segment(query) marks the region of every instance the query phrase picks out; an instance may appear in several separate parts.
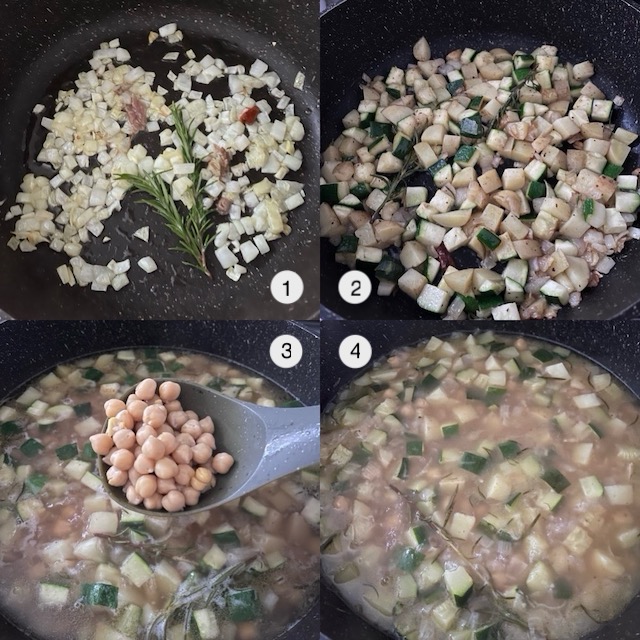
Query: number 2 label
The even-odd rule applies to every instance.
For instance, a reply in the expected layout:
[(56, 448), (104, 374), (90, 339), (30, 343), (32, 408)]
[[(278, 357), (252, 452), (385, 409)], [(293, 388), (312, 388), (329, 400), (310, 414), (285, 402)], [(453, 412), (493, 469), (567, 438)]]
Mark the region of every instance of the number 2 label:
[(370, 279), (364, 272), (358, 270), (354, 270), (346, 273), (340, 278), (338, 286), (340, 296), (346, 302), (352, 304), (360, 304), (366, 301), (372, 293), (372, 285)]

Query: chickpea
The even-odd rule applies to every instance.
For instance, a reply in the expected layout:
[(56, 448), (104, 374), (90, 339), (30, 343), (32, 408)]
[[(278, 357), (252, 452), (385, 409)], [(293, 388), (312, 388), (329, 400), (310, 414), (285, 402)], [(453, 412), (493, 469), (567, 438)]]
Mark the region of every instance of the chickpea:
[(213, 434), (215, 429), (214, 424), (211, 417), (207, 416), (198, 421), (204, 434), (205, 433)]
[(150, 405), (144, 410), (142, 419), (147, 424), (156, 429), (160, 427), (164, 424), (167, 417), (167, 411), (162, 405)]
[(181, 427), (181, 433), (190, 435), (195, 440), (202, 434), (202, 430), (198, 421), (190, 419)]
[(128, 472), (129, 483), (130, 482), (134, 486), (141, 474), (133, 468), (131, 468)]
[(112, 466), (107, 470), (106, 475), (108, 484), (112, 486), (123, 486), (127, 483), (128, 479), (128, 475), (125, 471)]
[(210, 460), (212, 456), (212, 449), (206, 443), (197, 444), (191, 448), (193, 461), (199, 464), (203, 464)]
[(125, 449), (119, 449), (111, 454), (111, 465), (123, 471), (128, 471), (133, 465), (135, 461), (134, 455), (132, 451)]
[(166, 423), (157, 429), (157, 431), (158, 435), (162, 433), (168, 433), (172, 435), (176, 434), (174, 430), (170, 425)]
[(199, 419), (198, 415), (192, 410), (187, 410), (185, 412), (189, 420), (194, 420), (198, 421)]
[(164, 445), (165, 449), (165, 454), (168, 455), (172, 454), (178, 446), (173, 431), (169, 428), (170, 432), (160, 431), (157, 437), (160, 442)]
[(145, 410), (148, 406), (147, 403), (137, 398), (136, 398), (128, 405), (127, 409), (132, 416), (136, 422), (142, 420), (143, 414)]
[(122, 429), (113, 434), (113, 441), (116, 447), (120, 449), (133, 449), (136, 443), (136, 437), (133, 431), (126, 429)]
[(212, 466), (214, 471), (221, 474), (226, 474), (234, 463), (234, 458), (230, 454), (226, 453), (218, 453), (213, 459)]
[(137, 459), (141, 454), (142, 456), (142, 450), (140, 445), (136, 445), (134, 449), (134, 455)]
[(178, 473), (175, 478), (175, 482), (179, 485), (188, 486), (195, 472), (193, 468), (188, 464), (178, 464)]
[(186, 444), (180, 444), (171, 454), (174, 461), (179, 464), (189, 464), (192, 459), (192, 449)]
[(195, 489), (197, 491), (202, 492), (206, 488), (206, 484), (200, 481), (194, 476), (191, 480), (190, 483), (191, 488)]
[(168, 414), (167, 421), (174, 429), (179, 429), (188, 419), (188, 417), (184, 411), (175, 411)]
[(113, 446), (113, 441), (112, 436), (105, 433), (101, 433), (90, 436), (89, 440), (94, 451), (98, 455), (102, 456), (107, 455)]
[(177, 400), (181, 392), (181, 388), (179, 384), (175, 382), (171, 381), (164, 381), (159, 387), (158, 393), (160, 397), (165, 403), (169, 403)]
[(181, 402), (178, 400), (173, 400), (175, 401), (167, 402), (165, 403), (165, 407), (168, 413), (179, 411), (183, 410)]
[(190, 447), (192, 447), (196, 444), (195, 439), (190, 435), (185, 433), (181, 433), (176, 436), (176, 440), (178, 444), (185, 444)]
[(205, 432), (196, 440), (196, 444), (205, 444), (211, 448), (212, 450), (215, 449), (215, 438), (211, 433)]
[(132, 429), (134, 425), (134, 418), (127, 409), (121, 411), (115, 416), (117, 424), (122, 427), (126, 429)]
[(144, 499), (150, 498), (156, 494), (157, 490), (157, 480), (155, 476), (151, 474), (146, 474), (139, 477), (135, 485), (136, 492)]
[(251, 621), (252, 622), (242, 622), (237, 625), (236, 636), (236, 640), (255, 640), (259, 637), (258, 632), (257, 626), (255, 622)]
[(165, 456), (165, 447), (162, 441), (158, 438), (154, 436), (149, 436), (145, 441), (142, 446), (142, 453), (148, 457), (154, 460), (159, 460)]
[(115, 417), (121, 410), (127, 409), (125, 403), (121, 400), (113, 398), (106, 401), (104, 405), (104, 410), (107, 418)]
[(155, 467), (155, 473), (158, 478), (163, 479), (169, 479), (173, 478), (177, 475), (178, 471), (178, 466), (176, 462), (172, 459), (168, 457), (164, 457), (156, 462)]
[(185, 498), (186, 504), (190, 506), (195, 506), (199, 502), (200, 496), (200, 492), (190, 487), (185, 487), (182, 492)]
[(142, 446), (147, 439), (152, 436), (154, 437), (157, 435), (154, 429), (148, 425), (144, 425), (136, 432), (136, 440), (138, 444)]
[(184, 509), (186, 502), (185, 497), (181, 491), (173, 490), (163, 497), (161, 501), (162, 507), (166, 510), (171, 512), (175, 512)]
[(148, 474), (154, 471), (156, 461), (144, 455), (139, 455), (136, 459), (134, 463), (134, 468), (138, 473), (143, 474)]
[(176, 483), (174, 479), (159, 479), (157, 482), (157, 488), (158, 492), (162, 495), (166, 495), (171, 491), (176, 490)]
[(135, 393), (137, 397), (141, 399), (146, 401), (152, 399), (156, 392), (157, 385), (155, 381), (151, 378), (147, 378), (138, 383), (135, 389)]
[(207, 486), (213, 480), (213, 476), (212, 472), (208, 469), (204, 467), (199, 467), (195, 472), (195, 477), (198, 481), (203, 483)]
[(162, 506), (162, 496), (159, 494), (155, 494), (149, 498), (145, 498), (143, 502), (145, 509), (152, 510), (160, 509)]
[(136, 492), (135, 487), (130, 485), (126, 488), (125, 493), (128, 502), (134, 505), (140, 504), (144, 499)]

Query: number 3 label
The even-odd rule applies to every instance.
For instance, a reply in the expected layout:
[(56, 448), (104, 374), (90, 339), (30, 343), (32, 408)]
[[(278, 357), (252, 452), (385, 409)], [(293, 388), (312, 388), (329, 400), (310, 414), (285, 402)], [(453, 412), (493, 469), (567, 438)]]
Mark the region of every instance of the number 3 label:
[(279, 368), (291, 368), (297, 365), (302, 358), (303, 350), (301, 343), (296, 337), (289, 335), (281, 335), (274, 339), (270, 346), (270, 358)]
[(344, 365), (350, 368), (356, 369), (361, 368), (367, 365), (371, 359), (372, 355), (372, 348), (370, 342), (362, 336), (358, 335), (351, 335), (343, 339), (339, 347), (339, 356)]
[(369, 278), (364, 272), (358, 270), (354, 270), (346, 273), (340, 278), (338, 286), (340, 296), (346, 302), (352, 304), (360, 304), (367, 300), (371, 294), (372, 290), (371, 282)]

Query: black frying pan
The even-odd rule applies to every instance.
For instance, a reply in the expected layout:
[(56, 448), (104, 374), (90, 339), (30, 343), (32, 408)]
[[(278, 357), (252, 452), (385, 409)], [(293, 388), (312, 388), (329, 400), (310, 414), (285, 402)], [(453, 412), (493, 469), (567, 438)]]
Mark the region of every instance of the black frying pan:
[[(439, 57), (459, 47), (527, 49), (546, 43), (558, 46), (560, 58), (576, 63), (591, 59), (597, 68), (595, 80), (610, 98), (621, 94), (626, 100), (622, 108), (616, 110), (615, 123), (637, 131), (639, 122), (640, 78), (637, 62), (637, 50), (640, 39), (640, 7), (630, 0), (565, 0), (551, 3), (534, 0), (462, 0), (455, 2), (436, 0), (426, 3), (416, 0), (347, 0), (326, 13), (321, 20), (321, 113), (323, 150), (342, 130), (341, 118), (358, 104), (361, 73), (386, 75), (392, 65), (405, 66), (412, 60), (412, 45), (424, 34), (431, 45), (432, 57)], [(640, 301), (640, 281), (636, 276), (640, 263), (640, 243), (630, 241), (611, 274), (603, 278), (597, 288), (585, 291), (582, 304), (576, 309), (564, 309), (558, 317), (569, 319), (606, 319), (618, 316)], [(375, 291), (367, 302), (357, 306), (345, 303), (338, 295), (337, 281), (347, 268), (334, 262), (334, 248), (324, 240), (321, 249), (322, 281), (321, 300), (333, 315), (355, 319), (380, 318), (433, 318), (437, 317), (420, 309), (411, 298), (401, 293), (388, 298), (375, 296), (377, 281), (363, 262), (357, 267), (371, 275)], [(637, 145), (625, 166), (631, 169), (639, 165)]]
[[(592, 322), (525, 323), (516, 325), (512, 323), (488, 321), (480, 325), (473, 321), (447, 323), (428, 321), (368, 321), (346, 322), (328, 321), (322, 325), (323, 354), (321, 378), (321, 406), (326, 407), (341, 388), (363, 371), (348, 369), (338, 358), (338, 345), (347, 335), (358, 334), (368, 339), (372, 347), (372, 362), (400, 346), (413, 344), (435, 335), (445, 335), (455, 331), (469, 332), (491, 330), (539, 338), (568, 347), (595, 361), (618, 377), (636, 396), (640, 397), (640, 324), (634, 321)], [(389, 640), (387, 636), (372, 627), (352, 612), (323, 580), (321, 595), (322, 617), (321, 628), (323, 640)], [(620, 616), (586, 636), (583, 640), (630, 640), (637, 637), (638, 624), (640, 620), (640, 593)]]
[[(0, 362), (4, 363), (4, 375), (0, 377), (0, 399), (11, 397), (32, 378), (61, 362), (74, 359), (90, 354), (121, 348), (145, 346), (159, 346), (198, 351), (221, 357), (253, 370), (282, 387), (305, 405), (318, 404), (317, 377), (320, 349), (317, 323), (304, 324), (292, 322), (226, 322), (222, 323), (202, 322), (112, 322), (59, 323), (39, 322), (9, 322), (0, 324)], [(283, 333), (291, 334), (300, 340), (304, 354), (300, 364), (290, 369), (281, 369), (273, 364), (269, 356), (269, 346), (272, 340)], [(319, 607), (317, 603), (296, 625), (280, 636), (281, 640), (309, 640), (318, 636), (319, 622)], [(0, 639), (5, 640), (27, 640), (27, 636), (9, 623), (0, 613)]]
[[(18, 0), (5, 0), (0, 6), (0, 199), (8, 199), (0, 209), (0, 310), (16, 318), (33, 319), (180, 319), (247, 319), (312, 318), (318, 309), (317, 187), (318, 119), (318, 39), (315, 7), (299, 0), (114, 0), (107, 2), (88, 0), (49, 0), (45, 3), (25, 3)], [(34, 170), (33, 151), (26, 146), (43, 139), (31, 135), (37, 118), (30, 113), (36, 102), (52, 103), (50, 95), (76, 76), (99, 43), (118, 37), (131, 52), (135, 63), (166, 76), (169, 67), (159, 61), (167, 46), (146, 46), (148, 32), (174, 20), (185, 33), (185, 49), (193, 47), (199, 59), (208, 51), (232, 64), (249, 64), (259, 56), (280, 74), (285, 92), (290, 95), (308, 133), (300, 147), (306, 160), (300, 172), (287, 178), (306, 182), (306, 204), (291, 214), (293, 234), (270, 244), (272, 252), (253, 261), (249, 272), (236, 283), (227, 278), (210, 249), (208, 261), (214, 272), (214, 281), (182, 264), (181, 254), (168, 250), (177, 243), (158, 218), (145, 205), (133, 205), (135, 198), (127, 195), (121, 214), (116, 213), (104, 224), (112, 242), (102, 244), (101, 238), (84, 247), (82, 256), (90, 262), (101, 264), (130, 257), (132, 262), (151, 254), (160, 269), (149, 276), (132, 263), (129, 285), (119, 292), (94, 293), (88, 288), (62, 286), (55, 269), (67, 259), (44, 246), (29, 254), (6, 248), (15, 221), (3, 221), (5, 211), (13, 204), (24, 172)], [(294, 305), (283, 305), (272, 299), (268, 286), (274, 274), (284, 269), (297, 270), (306, 285), (303, 297)], [(154, 242), (150, 245), (128, 237), (139, 227), (149, 224)], [(303, 92), (292, 87), (298, 70), (307, 75)]]

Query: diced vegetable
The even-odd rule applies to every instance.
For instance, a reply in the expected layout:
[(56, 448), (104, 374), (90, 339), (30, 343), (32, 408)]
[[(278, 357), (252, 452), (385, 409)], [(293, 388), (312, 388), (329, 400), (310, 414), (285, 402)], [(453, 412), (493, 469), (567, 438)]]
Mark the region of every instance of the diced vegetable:
[(117, 609), (118, 599), (118, 587), (104, 583), (86, 583), (81, 586), (82, 601), (87, 604), (107, 607), (113, 609)]
[(475, 474), (481, 474), (487, 463), (487, 458), (476, 454), (472, 452), (464, 452), (460, 460), (460, 467)]
[(234, 622), (243, 622), (257, 619), (260, 614), (260, 602), (254, 589), (248, 588), (229, 592), (226, 596), (226, 610), (230, 619)]
[(473, 581), (463, 566), (459, 566), (452, 570), (448, 570), (444, 572), (444, 579), (447, 589), (451, 595), (456, 605), (460, 607), (464, 605), (469, 599), (471, 595), (473, 587)]

